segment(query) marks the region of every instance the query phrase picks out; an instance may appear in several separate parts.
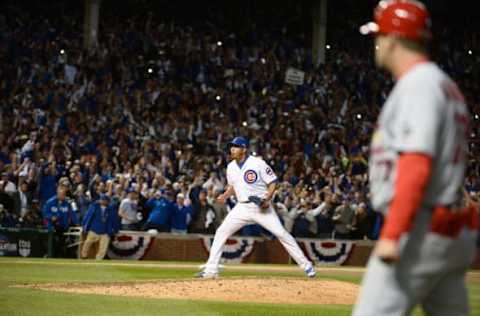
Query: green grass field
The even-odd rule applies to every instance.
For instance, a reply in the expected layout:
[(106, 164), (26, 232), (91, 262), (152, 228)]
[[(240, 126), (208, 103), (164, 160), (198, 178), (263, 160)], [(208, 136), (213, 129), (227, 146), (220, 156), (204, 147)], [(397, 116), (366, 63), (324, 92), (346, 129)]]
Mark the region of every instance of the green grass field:
[[(38, 283), (97, 282), (123, 282), (153, 280), (190, 278), (199, 270), (195, 267), (201, 263), (188, 264), (184, 263), (141, 261), (113, 261), (107, 260), (102, 262), (54, 259), (38, 259), (0, 258), (0, 315), (96, 315), (100, 316), (125, 315), (172, 315), (176, 316), (189, 315), (318, 315), (332, 316), (349, 315), (353, 306), (327, 305), (303, 305), (265, 304), (155, 299), (148, 299), (114, 296), (72, 294), (13, 287), (12, 285)], [(222, 276), (226, 278), (234, 276), (287, 276), (298, 277), (302, 275), (301, 271), (290, 269), (283, 270), (278, 268), (288, 268), (288, 266), (271, 265), (240, 265), (238, 266), (228, 266)], [(331, 279), (359, 283), (361, 278), (361, 269), (355, 268), (344, 271), (335, 268), (319, 270), (318, 278)], [(480, 316), (480, 281), (468, 281), (472, 315)], [(418, 310), (414, 315), (422, 315)], [(480, 280), (477, 275), (476, 280)]]

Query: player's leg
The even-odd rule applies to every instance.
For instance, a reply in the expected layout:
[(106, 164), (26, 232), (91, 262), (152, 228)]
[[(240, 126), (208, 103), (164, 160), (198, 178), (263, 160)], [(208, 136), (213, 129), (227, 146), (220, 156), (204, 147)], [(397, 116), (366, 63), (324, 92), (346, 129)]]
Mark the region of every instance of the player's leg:
[(83, 245), (81, 253), (81, 257), (83, 258), (87, 258), (90, 250), (91, 246), (98, 241), (99, 237), (99, 236), (92, 231), (89, 231)]
[(363, 278), (361, 290), (353, 311), (352, 316), (370, 316), (374, 315), (391, 316), (400, 316), (409, 315), (414, 305), (413, 301), (405, 289), (402, 285), (405, 278), (401, 275), (395, 265), (386, 264), (380, 260), (376, 256), (372, 256), (368, 262), (367, 269)]
[(103, 235), (99, 235), (99, 243), (98, 250), (96, 255), (96, 259), (98, 260), (102, 260), (105, 256), (108, 249), (110, 238), (107, 234), (101, 234)]
[(423, 302), (422, 306), (424, 311), (427, 316), (469, 316), (468, 297), (465, 283), (464, 281), (465, 271), (457, 271), (459, 272), (449, 274), (436, 285), (434, 290), (430, 292), (427, 298)]
[[(428, 301), (430, 297), (438, 297), (433, 293), (446, 272), (457, 270), (455, 267), (466, 269), (468, 265), (463, 262), (456, 262), (457, 258), (464, 258), (468, 251), (454, 240), (429, 232), (429, 226), (424, 223), (429, 217), (430, 213), (425, 212), (418, 215), (416, 225), (411, 233), (400, 240), (400, 260), (393, 264), (387, 264), (379, 260), (377, 256), (372, 256), (367, 267), (367, 271), (364, 277), (361, 292), (354, 310), (353, 316), (372, 315), (384, 315), (389, 316), (408, 315), (416, 303)], [(428, 315), (458, 315), (456, 314), (439, 314), (437, 310)], [(449, 294), (459, 291), (460, 295), (462, 290), (458, 288)], [(425, 310), (429, 310), (428, 304), (424, 304)]]
[(237, 204), (227, 215), (222, 223), (217, 230), (215, 234), (214, 239), (210, 251), (208, 260), (206, 264), (203, 272), (207, 275), (214, 275), (218, 274), (218, 268), (221, 257), (223, 251), (223, 247), (229, 237), (230, 237), (242, 227), (247, 224), (251, 221), (248, 216), (248, 212), (242, 206), (242, 204)]
[(403, 236), (399, 241), (400, 258), (396, 263), (387, 264), (374, 255), (371, 256), (367, 266), (367, 270), (363, 278), (361, 291), (353, 311), (353, 316), (369, 316), (373, 315), (396, 316), (409, 315), (414, 306), (431, 288), (437, 274), (444, 266), (438, 259), (438, 254), (434, 254), (438, 248), (428, 231), (430, 216), (429, 212), (419, 212), (415, 220), (416, 221), (410, 233)]
[(464, 230), (457, 239), (454, 244), (447, 248), (446, 254), (444, 257), (448, 266), (454, 268), (449, 273), (441, 278), (435, 283), (433, 288), (423, 300), (422, 306), (427, 316), (437, 315), (442, 316), (469, 316), (468, 296), (465, 283), (465, 275), (474, 259), (476, 248), (475, 244), (476, 234), (469, 230)]
[[(275, 236), (276, 236), (286, 250), (295, 261), (302, 269), (306, 270), (312, 267), (312, 264), (306, 257), (296, 241), (290, 233), (284, 228), (279, 219), (275, 211), (271, 207), (268, 211), (264, 212), (257, 212), (255, 215), (255, 221), (269, 231)], [(314, 269), (313, 272), (314, 277)]]

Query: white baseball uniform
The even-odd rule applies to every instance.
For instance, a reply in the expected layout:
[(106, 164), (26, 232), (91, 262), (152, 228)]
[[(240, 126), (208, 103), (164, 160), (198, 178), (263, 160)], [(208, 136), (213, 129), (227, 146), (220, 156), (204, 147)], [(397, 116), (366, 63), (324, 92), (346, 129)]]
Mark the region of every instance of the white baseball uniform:
[(458, 236), (445, 236), (431, 231), (432, 210), (436, 206), (450, 206), (459, 202), (464, 178), (467, 150), (468, 112), (462, 96), (454, 82), (440, 69), (434, 63), (425, 62), (415, 66), (397, 81), (381, 112), (376, 130), (372, 140), (369, 167), (370, 187), (374, 209), (386, 215), (393, 196), (399, 156), (402, 152), (428, 154), (432, 159), (432, 173), (422, 201), (421, 207), (414, 219), (410, 231), (400, 238), (400, 260), (393, 264), (385, 263), (375, 256), (371, 257), (363, 282), (362, 289), (353, 313), (354, 316), (389, 315), (408, 315), (416, 304), (420, 303), (427, 315), (445, 316), (468, 315), (468, 304), (464, 276), (474, 257), (475, 249), (475, 232), (466, 226)]
[(238, 202), (225, 218), (223, 222), (217, 230), (214, 239), (210, 252), (209, 258), (205, 267), (205, 273), (212, 274), (218, 273), (218, 268), (221, 257), (223, 247), (228, 238), (244, 226), (250, 224), (257, 223), (275, 235), (285, 248), (290, 255), (303, 270), (308, 269), (312, 264), (305, 256), (293, 237), (285, 230), (272, 206), (266, 210), (262, 210), (255, 204), (248, 201), (248, 197), (254, 195), (263, 198), (268, 194), (267, 188), (270, 183), (278, 179), (270, 166), (263, 160), (257, 157), (252, 156), (248, 156), (241, 166), (234, 160), (230, 162), (227, 168), (227, 180), (229, 185), (233, 186)]

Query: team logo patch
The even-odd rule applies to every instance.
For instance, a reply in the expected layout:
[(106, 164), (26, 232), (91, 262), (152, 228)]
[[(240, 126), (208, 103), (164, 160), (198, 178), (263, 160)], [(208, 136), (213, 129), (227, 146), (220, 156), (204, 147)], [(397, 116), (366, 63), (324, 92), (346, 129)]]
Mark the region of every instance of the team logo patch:
[(267, 167), (266, 170), (266, 174), (270, 176), (274, 175), (273, 174), (273, 170), (269, 167)]
[(244, 174), (244, 181), (250, 184), (255, 183), (258, 177), (257, 173), (253, 170), (247, 170)]

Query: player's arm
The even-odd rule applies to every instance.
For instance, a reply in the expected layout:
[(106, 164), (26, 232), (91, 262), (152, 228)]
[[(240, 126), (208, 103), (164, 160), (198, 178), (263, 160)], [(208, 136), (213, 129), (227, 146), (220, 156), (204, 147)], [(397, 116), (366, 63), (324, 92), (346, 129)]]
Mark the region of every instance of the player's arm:
[(276, 190), (277, 184), (278, 179), (271, 167), (265, 162), (263, 160), (263, 165), (260, 169), (260, 175), (263, 181), (266, 183), (267, 187), (267, 193), (263, 198), (262, 208), (268, 208)]
[(271, 201), (276, 190), (277, 182), (278, 181), (272, 181), (267, 187), (267, 194), (264, 198), (264, 201), (269, 202)]
[(225, 192), (217, 197), (217, 201), (222, 204), (223, 204), (226, 202), (226, 198), (227, 199), (235, 193), (234, 190), (233, 186), (227, 184), (227, 188), (226, 188)]
[(398, 246), (398, 240), (404, 233), (409, 231), (411, 225), (416, 213), (420, 208), (422, 200), (432, 173), (432, 159), (429, 155), (420, 153), (402, 153), (399, 158), (397, 173), (397, 177), (394, 190), (394, 197), (390, 205), (381, 234), (380, 238), (375, 248), (375, 254), (383, 260), (387, 262), (393, 262), (399, 259)]
[(267, 188), (267, 192), (266, 196), (262, 199), (262, 202), (260, 206), (263, 209), (268, 209), (270, 206), (270, 202), (272, 199), (276, 189), (276, 181), (272, 181), (272, 182), (268, 184)]

